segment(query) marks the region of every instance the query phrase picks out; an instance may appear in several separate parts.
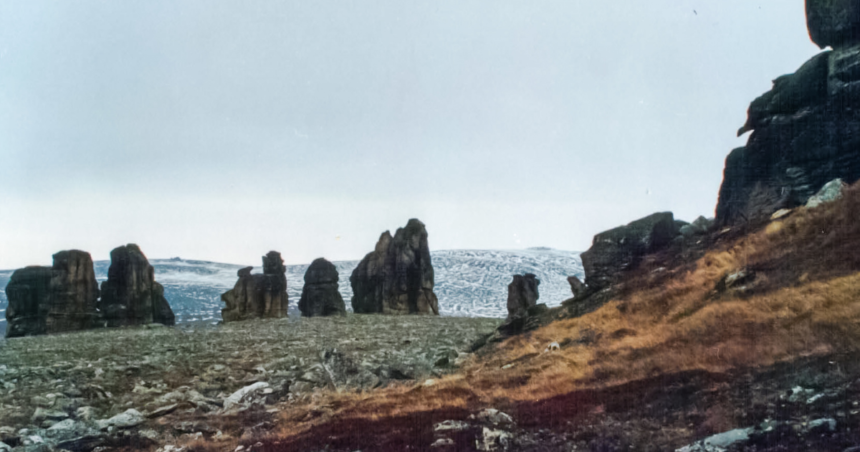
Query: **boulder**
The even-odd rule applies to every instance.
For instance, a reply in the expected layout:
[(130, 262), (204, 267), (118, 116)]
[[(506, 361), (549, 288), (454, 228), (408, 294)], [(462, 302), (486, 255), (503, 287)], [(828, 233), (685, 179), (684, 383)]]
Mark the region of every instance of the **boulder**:
[(823, 204), (835, 201), (841, 198), (847, 186), (841, 179), (836, 179), (824, 185), (821, 190), (809, 199), (806, 205), (807, 208), (814, 208)]
[(288, 301), (286, 271), (280, 253), (271, 250), (263, 259), (263, 274), (251, 274), (252, 266), (238, 270), (239, 279), (233, 289), (223, 294), (221, 298), (227, 306), (222, 309), (222, 317), (224, 322), (236, 321), (257, 318), (278, 318), (287, 317)]
[(346, 314), (345, 303), (338, 289), (338, 283), (339, 277), (337, 269), (334, 264), (323, 258), (315, 259), (308, 268), (304, 276), (304, 284), (298, 307), (304, 317), (342, 315)]
[(365, 256), (351, 275), (350, 280), (353, 291), (352, 306), (355, 313), (410, 314), (431, 314), (438, 315), (438, 299), (433, 291), (434, 283), (434, 273), (429, 251), (428, 236), (425, 225), (417, 219), (410, 219), (406, 227), (398, 229), (393, 237), (388, 231), (381, 235), (374, 251)]
[(138, 246), (133, 243), (111, 250), (111, 264), (108, 271), (108, 278), (101, 286), (102, 297), (99, 306), (109, 327), (153, 324), (175, 325), (175, 317), (164, 295), (163, 286), (155, 281), (153, 268)]
[(529, 309), (536, 306), (539, 295), (538, 287), (540, 282), (534, 274), (528, 273), (524, 275), (514, 275), (512, 281), (508, 286), (508, 297), (507, 302), (508, 316), (508, 320), (527, 317), (529, 314)]
[[(820, 53), (803, 65), (797, 72), (777, 78), (771, 90), (754, 101), (750, 106), (746, 123), (739, 132), (752, 131), (746, 146), (733, 150), (726, 159), (723, 182), (720, 189), (716, 222), (721, 227), (765, 223), (777, 211), (802, 206), (827, 183), (838, 178), (851, 185), (860, 178), (860, 108), (860, 44)], [(807, 5), (828, 3), (810, 1)]]
[(47, 333), (53, 333), (82, 330), (99, 326), (100, 315), (97, 310), (99, 294), (98, 284), (95, 278), (93, 262), (89, 253), (77, 250), (56, 252), (53, 257), (52, 277), (50, 287), (50, 306), (47, 313), (46, 324)]
[(645, 255), (659, 250), (667, 246), (680, 233), (671, 212), (664, 212), (654, 214), (631, 223), (599, 234), (594, 237), (592, 247), (581, 255), (585, 274), (585, 284), (592, 289), (599, 290), (609, 286), (624, 272), (635, 268)]
[(807, 26), (811, 40), (821, 48), (829, 46), (835, 49), (849, 45), (860, 41), (860, 4), (854, 0), (806, 0)]
[(45, 334), (47, 333), (46, 324), (47, 313), (50, 305), (50, 287), (52, 272), (51, 267), (38, 267), (34, 266), (17, 270), (12, 274), (10, 280), (5, 289), (8, 302), (6, 313), (7, 326), (6, 337), (16, 337)]

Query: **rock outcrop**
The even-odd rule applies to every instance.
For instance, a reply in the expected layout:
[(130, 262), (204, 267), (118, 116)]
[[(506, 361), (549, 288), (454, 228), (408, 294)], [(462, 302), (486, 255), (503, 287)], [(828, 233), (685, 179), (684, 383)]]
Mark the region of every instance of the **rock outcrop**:
[(6, 337), (12, 337), (57, 333), (87, 329), (99, 326), (99, 314), (97, 310), (97, 303), (99, 292), (90, 255), (84, 251), (73, 250), (60, 252), (53, 255), (53, 267), (29, 267), (17, 270), (13, 273), (6, 288), (6, 292), (9, 303), (6, 313), (8, 323)]
[(322, 257), (313, 261), (304, 275), (304, 284), (298, 307), (304, 317), (346, 315), (346, 310), (344, 301), (338, 289), (339, 274), (335, 265)]
[(47, 332), (52, 333), (81, 330), (96, 327), (101, 317), (97, 310), (99, 294), (99, 290), (95, 275), (92, 258), (89, 253), (77, 250), (62, 251), (53, 255), (50, 303), (46, 321)]
[(18, 337), (32, 335), (47, 334), (46, 323), (47, 314), (50, 304), (50, 286), (52, 271), (51, 267), (42, 267), (34, 266), (16, 270), (12, 275), (9, 282), (5, 289), (8, 300), (8, 306), (6, 312), (7, 326), (6, 337)]
[(795, 73), (782, 76), (774, 80), (772, 90), (762, 95), (749, 106), (747, 123), (739, 130), (739, 135), (752, 130), (746, 146), (733, 150), (727, 158), (717, 208), (717, 223), (722, 226), (764, 222), (776, 211), (802, 206), (829, 181), (839, 178), (850, 184), (860, 179), (860, 43), (857, 39), (860, 22), (860, 4), (852, 0), (807, 0), (809, 34), (819, 46), (832, 46), (834, 50), (820, 53), (801, 66)]
[(388, 231), (382, 234), (373, 252), (366, 255), (353, 272), (350, 279), (353, 291), (352, 305), (354, 313), (412, 314), (438, 314), (438, 299), (433, 291), (434, 283), (434, 274), (428, 244), (428, 235), (424, 224), (416, 219), (410, 219), (405, 228), (399, 228), (393, 237)]
[(288, 302), (286, 272), (280, 253), (271, 250), (263, 259), (263, 274), (251, 274), (252, 266), (238, 270), (239, 279), (233, 289), (223, 294), (220, 298), (226, 303), (226, 307), (222, 309), (222, 317), (224, 322), (236, 321), (257, 318), (281, 318), (287, 316)]
[(678, 227), (671, 212), (665, 212), (654, 214), (631, 223), (599, 234), (594, 237), (592, 247), (581, 255), (585, 274), (585, 283), (591, 290), (599, 290), (610, 285), (625, 271), (635, 268), (645, 255), (657, 251), (670, 244), (673, 239), (679, 235)]
[(175, 317), (164, 295), (164, 287), (155, 281), (153, 268), (136, 244), (129, 244), (110, 251), (111, 263), (108, 272), (108, 280), (102, 283), (101, 288), (102, 295), (99, 306), (107, 325), (111, 327), (160, 323), (166, 325), (175, 325)]
[(567, 279), (570, 285), (572, 294), (575, 298), (584, 296), (587, 292), (587, 287), (578, 277), (574, 276), (569, 276)]
[(830, 47), (838, 48), (860, 42), (860, 4), (854, 0), (806, 0), (807, 23), (810, 37), (820, 48)]
[(514, 275), (512, 281), (508, 286), (508, 296), (507, 301), (508, 319), (512, 319), (525, 317), (529, 315), (529, 309), (536, 306), (539, 295), (538, 287), (540, 282), (534, 274), (528, 273), (524, 275)]

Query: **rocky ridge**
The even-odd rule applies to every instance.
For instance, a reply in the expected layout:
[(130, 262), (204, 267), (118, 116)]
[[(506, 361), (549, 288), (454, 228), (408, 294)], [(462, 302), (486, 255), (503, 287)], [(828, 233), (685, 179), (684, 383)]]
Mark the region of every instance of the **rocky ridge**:
[(750, 103), (746, 124), (738, 131), (739, 135), (752, 131), (746, 146), (734, 150), (727, 156), (716, 212), (718, 224), (725, 226), (763, 223), (776, 211), (802, 206), (827, 183), (838, 178), (851, 185), (860, 178), (860, 78), (860, 6), (850, 0), (807, 0), (807, 22), (811, 39), (823, 48), (829, 46), (833, 48), (816, 55), (792, 74), (784, 75), (774, 80), (772, 89)]

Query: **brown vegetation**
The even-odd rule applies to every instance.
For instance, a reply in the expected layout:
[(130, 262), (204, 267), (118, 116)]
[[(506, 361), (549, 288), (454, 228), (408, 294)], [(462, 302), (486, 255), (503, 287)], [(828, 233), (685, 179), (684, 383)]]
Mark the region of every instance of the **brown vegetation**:
[[(860, 350), (860, 223), (855, 212), (860, 212), (860, 186), (853, 186), (840, 201), (811, 210), (799, 208), (791, 216), (758, 231), (716, 246), (696, 261), (676, 266), (669, 276), (655, 277), (650, 268), (638, 273), (626, 283), (625, 293), (596, 311), (582, 317), (557, 321), (529, 334), (508, 339), (468, 365), (460, 375), (446, 377), (432, 386), (383, 390), (368, 394), (329, 394), (325, 399), (326, 415), (314, 420), (286, 415), (281, 437), (309, 445), (308, 438), (330, 435), (327, 425), (352, 425), (361, 420), (375, 421), (489, 406), (530, 413), (526, 407), (592, 390), (615, 387), (652, 378), (701, 371), (711, 375), (739, 368), (754, 368), (800, 358)], [(705, 415), (715, 431), (729, 426), (718, 407)], [(726, 287), (726, 277), (743, 271), (751, 275), (735, 287)], [(563, 344), (559, 352), (544, 352), (550, 341)]]

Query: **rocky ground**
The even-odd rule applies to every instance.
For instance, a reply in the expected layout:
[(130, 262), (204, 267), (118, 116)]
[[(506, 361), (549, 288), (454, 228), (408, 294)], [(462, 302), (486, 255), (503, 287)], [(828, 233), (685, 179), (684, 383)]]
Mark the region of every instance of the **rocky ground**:
[(391, 385), (415, 385), (453, 371), (466, 359), (471, 343), (495, 329), (501, 320), (426, 316), (398, 317), (353, 315), (335, 318), (289, 319), (242, 322), (206, 328), (147, 327), (103, 330), (0, 341), (0, 451), (8, 449), (30, 451), (60, 449), (80, 451), (109, 448), (154, 448), (191, 441), (198, 437), (233, 448), (238, 442), (259, 436), (274, 428), (280, 409), (312, 400), (320, 391), (363, 391)]
[(512, 403), (499, 402), (494, 408), (473, 407), (436, 410), (377, 420), (353, 419), (327, 423), (283, 442), (247, 443), (243, 448), (261, 451), (366, 451), (410, 450), (455, 451), (578, 451), (601, 452), (641, 451), (714, 452), (858, 452), (860, 443), (860, 363), (857, 355), (830, 355), (757, 369), (729, 373), (689, 372), (661, 376), (603, 389), (579, 391), (540, 401)]

